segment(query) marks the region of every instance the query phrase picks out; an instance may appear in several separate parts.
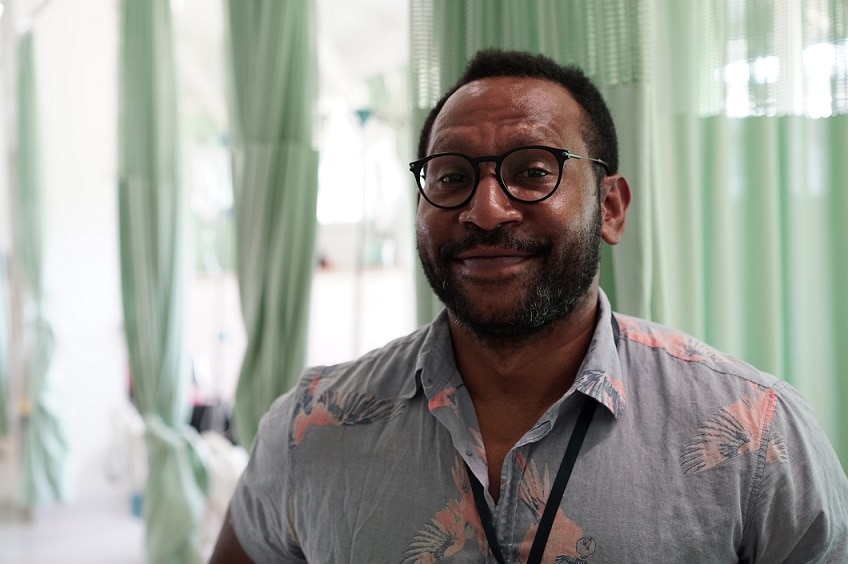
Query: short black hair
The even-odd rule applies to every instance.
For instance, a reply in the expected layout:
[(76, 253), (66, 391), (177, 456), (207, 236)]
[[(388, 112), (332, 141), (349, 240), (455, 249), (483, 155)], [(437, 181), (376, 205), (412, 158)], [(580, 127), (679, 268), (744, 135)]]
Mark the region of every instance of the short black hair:
[(496, 77), (521, 77), (546, 79), (564, 86), (589, 117), (582, 134), (592, 157), (601, 159), (608, 164), (608, 175), (618, 171), (618, 147), (616, 131), (609, 109), (598, 89), (579, 67), (563, 65), (546, 56), (517, 51), (507, 51), (495, 49), (487, 49), (478, 52), (468, 63), (462, 75), (454, 86), (446, 92), (429, 113), (421, 129), (418, 147), (418, 159), (426, 156), (433, 124), (448, 98), (464, 85), (480, 79)]

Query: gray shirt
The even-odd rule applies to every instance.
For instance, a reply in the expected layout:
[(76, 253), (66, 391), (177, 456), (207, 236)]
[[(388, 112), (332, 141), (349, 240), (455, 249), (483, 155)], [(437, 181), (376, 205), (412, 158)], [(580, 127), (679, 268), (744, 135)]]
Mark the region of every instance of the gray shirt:
[[(689, 563), (778, 562), (848, 562), (848, 479), (809, 406), (790, 385), (679, 332), (635, 318), (614, 314), (620, 333), (616, 340), (609, 302), (601, 292), (598, 321), (590, 347), (572, 388), (525, 434), (503, 461), (499, 503), (487, 497), (501, 549), (508, 562), (525, 562), (553, 480), (586, 395), (600, 402), (555, 518), (543, 561), (564, 563), (684, 562)], [(230, 506), (235, 532), (247, 553), (257, 562), (368, 563), (492, 562), (464, 465), (487, 487), (486, 459), (473, 406), (455, 363), (445, 314), (432, 324), (348, 364), (308, 369), (295, 388), (277, 400), (263, 419), (248, 464)]]

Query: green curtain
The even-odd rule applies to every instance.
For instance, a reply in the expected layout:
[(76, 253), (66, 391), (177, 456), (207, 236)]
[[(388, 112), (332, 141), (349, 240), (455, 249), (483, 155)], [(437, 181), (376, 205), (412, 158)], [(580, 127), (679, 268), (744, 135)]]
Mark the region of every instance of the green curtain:
[(9, 315), (7, 295), (7, 274), (4, 262), (0, 255), (0, 439), (9, 433), (9, 384), (10, 366), (9, 343)]
[(187, 277), (191, 262), (186, 255), (187, 214), (186, 195), (180, 175), (178, 114), (170, 6), (168, 0), (124, 0), (121, 5), (121, 31), (119, 115), (119, 236), (123, 310), (134, 399), (145, 421), (148, 473), (143, 509), (146, 528), (146, 561), (156, 563), (185, 563), (201, 561), (198, 545), (199, 524), (205, 504), (208, 476), (197, 449), (198, 434), (188, 425), (191, 376), (185, 331)]
[(277, 396), (292, 386), (305, 362), (310, 290), (314, 263), (316, 223), (318, 153), (313, 149), (313, 107), (316, 94), (317, 65), (313, 3), (307, 0), (232, 0), (228, 3), (232, 74), (231, 118), (237, 262), (242, 310), (248, 341), (237, 389), (234, 414), (236, 434), (243, 445), (251, 444), (260, 418)]
[(26, 352), (23, 370), (21, 501), (25, 507), (66, 500), (70, 485), (67, 466), (69, 446), (60, 416), (60, 400), (52, 386), (54, 376), (50, 368), (55, 346), (54, 334), (48, 318), (45, 291), (44, 250), (45, 216), (36, 76), (32, 32), (21, 36), (18, 48), (18, 160), (15, 224), (14, 252), (23, 280), (24, 298), (31, 306), (31, 314), (25, 311), (24, 330)]
[(848, 469), (848, 417), (843, 406), (848, 397), (848, 350), (841, 344), (848, 340), (848, 303), (843, 296), (848, 284), (848, 247), (842, 226), (848, 207), (848, 7), (844, 0), (702, 1), (696, 9), (666, 0), (651, 3), (653, 29), (646, 27), (647, 58), (653, 62), (647, 85), (652, 97), (650, 128), (642, 158), (652, 159), (656, 255), (650, 269), (654, 289), (649, 306), (654, 317), (685, 329), (791, 382), (811, 401), (844, 466)]
[[(794, 384), (810, 400), (844, 465), (848, 468), (848, 415), (841, 407), (848, 398), (848, 348), (839, 345), (848, 339), (848, 304), (843, 295), (848, 285), (848, 246), (838, 226), (848, 210), (846, 161), (848, 105), (848, 5), (842, 0), (702, 0), (694, 3), (669, 0), (601, 0), (594, 2), (551, 0), (411, 0), (414, 116), (417, 127), (441, 92), (451, 85), (472, 53), (487, 46), (542, 52), (563, 63), (578, 64), (597, 82), (609, 104), (619, 131), (622, 170), (634, 192), (625, 240), (602, 256), (602, 284), (618, 310), (677, 326)], [(832, 76), (815, 84), (807, 69), (829, 53), (833, 55)], [(419, 289), (419, 319), (426, 322), (438, 307), (425, 283)], [(828, 94), (830, 112), (821, 113), (822, 92)]]

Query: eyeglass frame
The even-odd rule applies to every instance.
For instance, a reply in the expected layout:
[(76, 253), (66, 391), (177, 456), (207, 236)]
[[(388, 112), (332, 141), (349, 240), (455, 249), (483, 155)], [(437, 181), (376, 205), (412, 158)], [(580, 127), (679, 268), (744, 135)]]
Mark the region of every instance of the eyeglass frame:
[[(533, 204), (541, 202), (551, 197), (557, 190), (561, 182), (565, 161), (570, 159), (581, 160), (587, 160), (601, 165), (609, 174), (609, 165), (604, 160), (575, 154), (566, 149), (540, 145), (532, 145), (514, 148), (500, 155), (488, 155), (473, 157), (457, 152), (447, 152), (433, 154), (409, 163), (409, 170), (414, 176), (420, 194), (428, 203), (439, 209), (450, 210), (459, 208), (468, 204), (475, 194), (481, 180), (480, 164), (486, 162), (495, 162), (495, 173), (499, 186), (510, 199), (523, 203)], [(556, 183), (550, 193), (540, 198), (533, 200), (525, 200), (517, 197), (511, 193), (502, 176), (501, 165), (507, 157), (516, 152), (529, 149), (543, 150), (549, 152), (556, 158), (559, 165), (559, 173)], [(421, 184), (421, 173), (424, 167), (429, 161), (441, 156), (454, 156), (461, 157), (470, 162), (475, 173), (475, 179), (473, 187), (466, 198), (458, 204), (447, 206), (436, 204), (428, 198)]]

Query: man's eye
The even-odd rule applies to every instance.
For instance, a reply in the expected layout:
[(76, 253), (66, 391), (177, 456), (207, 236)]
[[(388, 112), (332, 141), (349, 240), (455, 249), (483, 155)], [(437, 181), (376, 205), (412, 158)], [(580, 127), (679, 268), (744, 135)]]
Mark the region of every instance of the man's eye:
[(468, 176), (460, 173), (450, 173), (441, 175), (438, 179), (439, 184), (460, 184), (467, 183), (470, 179)]
[(549, 168), (543, 165), (528, 165), (518, 168), (512, 175), (513, 178), (535, 179), (540, 179), (549, 176), (554, 173)]
[(550, 172), (544, 169), (540, 168), (528, 168), (517, 175), (517, 176), (521, 177), (532, 178), (541, 178), (546, 176), (550, 174)]

